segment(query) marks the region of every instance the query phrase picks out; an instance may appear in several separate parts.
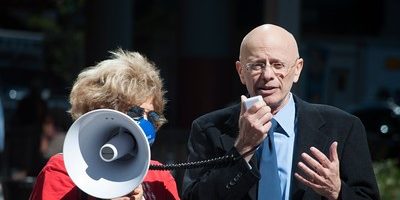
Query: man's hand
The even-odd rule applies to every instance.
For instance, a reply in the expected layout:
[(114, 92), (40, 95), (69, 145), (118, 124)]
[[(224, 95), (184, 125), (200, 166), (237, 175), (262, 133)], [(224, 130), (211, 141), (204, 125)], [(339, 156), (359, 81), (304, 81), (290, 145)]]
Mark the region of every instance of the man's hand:
[[(241, 104), (241, 110), (239, 120), (239, 133), (238, 137), (235, 142), (235, 146), (239, 153), (242, 155), (250, 151), (259, 145), (266, 137), (268, 131), (272, 125), (270, 121), (272, 119), (272, 115), (270, 107), (263, 101), (256, 102), (252, 107), (247, 110), (244, 109), (243, 101), (246, 100), (246, 97), (242, 95), (241, 98), (242, 103)], [(248, 162), (251, 158), (255, 152), (251, 152), (243, 158)]]
[(302, 153), (302, 158), (304, 162), (299, 161), (298, 167), (304, 172), (305, 176), (301, 176), (298, 172), (294, 174), (297, 179), (304, 184), (312, 189), (319, 194), (331, 200), (335, 200), (338, 199), (341, 187), (341, 183), (339, 167), (339, 161), (337, 151), (337, 142), (333, 142), (330, 147), (329, 154), (329, 159), (320, 151), (317, 148), (313, 147), (310, 148), (312, 155), (317, 159), (315, 159), (306, 153)]

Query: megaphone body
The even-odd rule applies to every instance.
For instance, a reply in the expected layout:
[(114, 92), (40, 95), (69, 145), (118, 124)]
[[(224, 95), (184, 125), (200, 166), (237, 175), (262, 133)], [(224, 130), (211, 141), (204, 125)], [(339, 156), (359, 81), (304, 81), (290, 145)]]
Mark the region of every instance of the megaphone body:
[(145, 133), (136, 121), (129, 116), (121, 112), (110, 109), (98, 109), (89, 112), (78, 118), (71, 126), (68, 131), (64, 142), (63, 153), (65, 166), (68, 174), (77, 187), (87, 194), (98, 198), (109, 199), (123, 196), (129, 193), (142, 182), (149, 169), (150, 161), (150, 146)]

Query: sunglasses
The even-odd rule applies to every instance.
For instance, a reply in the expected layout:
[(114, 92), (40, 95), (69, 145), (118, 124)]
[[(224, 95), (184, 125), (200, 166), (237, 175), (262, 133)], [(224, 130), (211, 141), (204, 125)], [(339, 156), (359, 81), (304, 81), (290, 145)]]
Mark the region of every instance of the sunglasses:
[(147, 114), (147, 118), (154, 126), (154, 127), (158, 128), (158, 125), (161, 120), (160, 114), (154, 111), (145, 112), (144, 108), (138, 106), (134, 106), (128, 110), (127, 114), (135, 120), (137, 121), (141, 120), (144, 116), (145, 113)]

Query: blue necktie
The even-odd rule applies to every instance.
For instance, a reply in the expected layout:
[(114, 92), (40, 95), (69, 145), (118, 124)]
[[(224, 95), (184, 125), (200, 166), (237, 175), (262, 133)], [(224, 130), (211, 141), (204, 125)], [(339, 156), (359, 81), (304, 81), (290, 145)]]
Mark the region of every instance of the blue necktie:
[(274, 134), (273, 134), (279, 125), (275, 119), (271, 119), (272, 125), (269, 131), (267, 137), (262, 144), (258, 151), (260, 157), (259, 158), (261, 178), (259, 182), (258, 193), (258, 200), (281, 200), (282, 198), (280, 183), (277, 164), (277, 159), (274, 142)]

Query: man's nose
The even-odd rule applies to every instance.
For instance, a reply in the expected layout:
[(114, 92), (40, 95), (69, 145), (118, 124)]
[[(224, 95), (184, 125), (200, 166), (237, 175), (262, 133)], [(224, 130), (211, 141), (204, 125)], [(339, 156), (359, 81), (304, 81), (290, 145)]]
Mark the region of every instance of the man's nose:
[(267, 64), (265, 68), (262, 70), (261, 77), (262, 75), (265, 79), (269, 80), (274, 78), (275, 77), (275, 73), (272, 68), (271, 65)]

